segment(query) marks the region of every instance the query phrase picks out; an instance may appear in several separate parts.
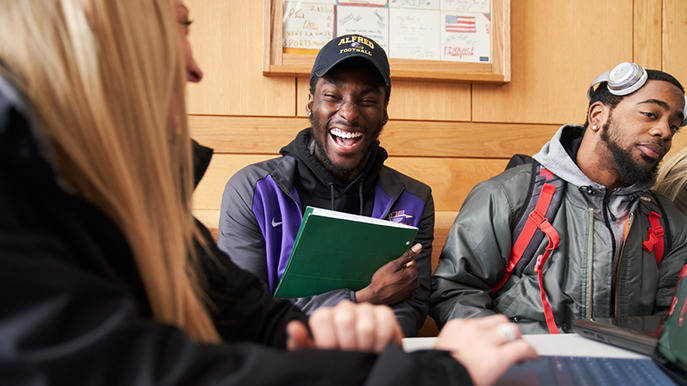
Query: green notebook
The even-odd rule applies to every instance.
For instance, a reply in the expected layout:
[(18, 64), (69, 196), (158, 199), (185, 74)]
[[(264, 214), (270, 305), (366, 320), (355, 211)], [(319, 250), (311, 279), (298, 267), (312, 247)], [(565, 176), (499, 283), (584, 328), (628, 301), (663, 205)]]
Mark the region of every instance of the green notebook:
[(400, 257), (413, 243), (419, 228), (389, 221), (317, 208), (307, 207), (285, 271), (273, 297), (291, 298), (317, 295), (331, 290), (345, 288), (356, 291), (368, 286), (375, 271), (386, 263)]

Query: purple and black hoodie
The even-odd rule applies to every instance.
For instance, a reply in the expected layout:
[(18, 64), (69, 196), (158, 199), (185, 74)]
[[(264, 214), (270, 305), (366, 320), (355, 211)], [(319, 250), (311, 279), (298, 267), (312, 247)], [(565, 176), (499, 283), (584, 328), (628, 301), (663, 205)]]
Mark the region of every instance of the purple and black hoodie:
[[(306, 206), (319, 207), (406, 223), (420, 228), (415, 241), (422, 244), (422, 251), (416, 258), (421, 284), (408, 299), (391, 306), (406, 336), (415, 336), (422, 325), (428, 312), (431, 271), (431, 248), (434, 224), (434, 206), (430, 187), (382, 164), (387, 157), (386, 151), (377, 145), (373, 146), (366, 167), (354, 181), (345, 186), (312, 157), (312, 136), (309, 128), (300, 132), (295, 140), (281, 150), (281, 157), (248, 166), (236, 173), (226, 185), (222, 200), (219, 228), (218, 245), (240, 267), (255, 274), (267, 283), (271, 291), (275, 291), (287, 264)], [(290, 300), (308, 314), (322, 306), (332, 306), (344, 299), (355, 301), (354, 290), (340, 289), (309, 297)]]

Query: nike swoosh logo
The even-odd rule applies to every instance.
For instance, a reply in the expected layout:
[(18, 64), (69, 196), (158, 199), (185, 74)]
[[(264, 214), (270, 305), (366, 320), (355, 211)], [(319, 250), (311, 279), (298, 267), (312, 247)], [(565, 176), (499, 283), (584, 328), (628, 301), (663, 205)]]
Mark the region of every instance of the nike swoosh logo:
[(271, 222), (272, 226), (275, 227), (276, 227), (282, 224), (282, 222), (275, 222), (275, 221), (274, 217)]

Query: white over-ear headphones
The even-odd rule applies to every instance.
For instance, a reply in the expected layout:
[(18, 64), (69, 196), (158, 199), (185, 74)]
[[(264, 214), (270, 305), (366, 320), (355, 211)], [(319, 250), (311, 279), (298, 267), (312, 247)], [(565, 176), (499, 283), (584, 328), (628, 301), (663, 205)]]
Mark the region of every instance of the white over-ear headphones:
[(611, 70), (603, 73), (597, 76), (592, 83), (588, 91), (588, 99), (591, 100), (594, 90), (594, 86), (602, 82), (607, 82), (608, 89), (611, 94), (621, 96), (627, 95), (641, 88), (646, 82), (648, 78), (646, 70), (637, 64), (630, 62), (623, 62)]
[[(647, 71), (642, 67), (632, 62), (622, 62), (614, 68), (599, 75), (594, 79), (588, 90), (588, 98), (591, 102), (594, 86), (602, 82), (607, 82), (607, 87), (609, 92), (614, 95), (621, 96), (627, 95), (639, 89), (645, 84), (648, 79)], [(683, 112), (684, 117), (681, 126), (687, 125), (687, 96), (685, 96), (685, 106)]]

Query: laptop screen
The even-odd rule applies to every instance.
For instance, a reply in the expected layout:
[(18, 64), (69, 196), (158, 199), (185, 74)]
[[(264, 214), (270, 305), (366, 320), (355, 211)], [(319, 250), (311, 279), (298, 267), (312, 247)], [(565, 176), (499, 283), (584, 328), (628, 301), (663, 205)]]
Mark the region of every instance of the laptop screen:
[(670, 309), (666, 318), (657, 343), (655, 358), (660, 364), (669, 370), (673, 374), (687, 381), (687, 263), (681, 270), (680, 277)]

